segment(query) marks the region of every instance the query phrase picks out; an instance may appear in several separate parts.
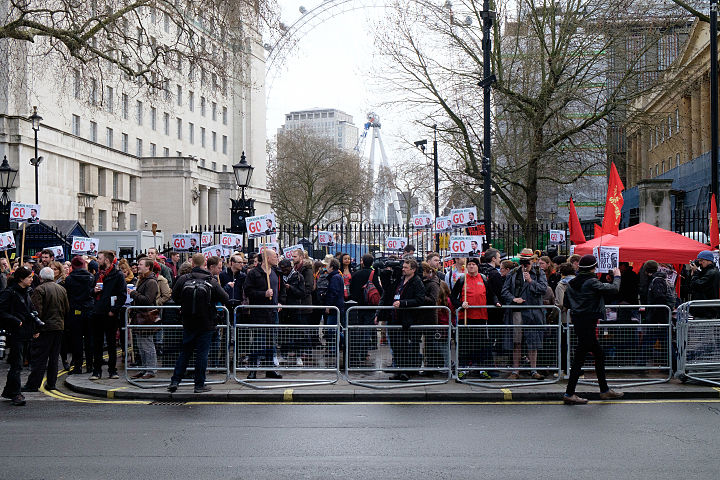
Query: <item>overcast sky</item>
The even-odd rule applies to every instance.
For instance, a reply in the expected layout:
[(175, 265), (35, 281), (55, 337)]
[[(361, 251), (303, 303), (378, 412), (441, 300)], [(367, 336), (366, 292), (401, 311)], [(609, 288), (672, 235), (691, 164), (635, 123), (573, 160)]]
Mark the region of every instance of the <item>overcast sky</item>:
[[(338, 15), (302, 35), (296, 48), (286, 55), (286, 62), (274, 72), (269, 72), (267, 83), (269, 90), (267, 106), (267, 136), (272, 139), (284, 121), (284, 114), (292, 111), (313, 108), (336, 108), (352, 115), (355, 125), (362, 131), (368, 112), (375, 111), (380, 115), (382, 126), (382, 136), (390, 157), (396, 156), (391, 152), (403, 146), (396, 137), (403, 128), (413, 128), (409, 120), (396, 117), (385, 108), (380, 106), (384, 99), (381, 89), (371, 74), (375, 49), (372, 37), (373, 23), (383, 15), (383, 7), (369, 7)], [(289, 26), (301, 17), (298, 7), (303, 6), (309, 11), (320, 4), (322, 0), (280, 0), (283, 10), (282, 14), (283, 22)], [(369, 0), (350, 2), (355, 4), (380, 5), (385, 2)], [(367, 158), (370, 148), (368, 142), (365, 152)]]

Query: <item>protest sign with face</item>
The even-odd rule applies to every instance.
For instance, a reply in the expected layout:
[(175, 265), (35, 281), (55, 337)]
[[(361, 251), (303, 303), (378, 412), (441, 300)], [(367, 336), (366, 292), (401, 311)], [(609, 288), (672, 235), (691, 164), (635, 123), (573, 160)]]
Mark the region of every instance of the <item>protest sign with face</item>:
[(452, 222), (450, 216), (446, 216), (444, 217), (437, 217), (435, 221), (435, 230), (437, 233), (450, 232), (452, 229)]
[(334, 246), (335, 242), (334, 237), (334, 233), (329, 231), (318, 231), (318, 242), (320, 246)]
[(475, 226), (477, 223), (477, 207), (466, 207), (468, 208), (452, 209), (450, 215), (452, 223), (454, 227), (462, 227)]
[(407, 244), (407, 237), (386, 237), (386, 250), (391, 251), (402, 251)]
[(482, 253), (482, 246), (485, 241), (485, 236), (451, 236), (449, 244), (451, 256), (453, 258), (476, 257), (480, 256)]
[(222, 245), (214, 245), (208, 247), (202, 248), (202, 252), (206, 259), (212, 256), (223, 257), (224, 255), (224, 250)]
[(275, 221), (275, 215), (269, 212), (269, 214), (245, 218), (248, 238), (258, 238), (258, 237), (275, 235), (277, 232)]
[(62, 246), (55, 246), (47, 248), (53, 252), (55, 260), (59, 260), (64, 258), (64, 250)]
[(432, 218), (430, 214), (418, 214), (412, 216), (412, 224), (413, 228), (418, 230), (423, 229), (432, 229)]
[(176, 252), (197, 253), (201, 251), (200, 242), (200, 234), (194, 233), (189, 233), (185, 234), (173, 234), (172, 237), (173, 250)]
[(260, 243), (258, 249), (258, 253), (263, 253), (261, 252), (265, 249), (270, 249), (276, 252), (277, 254), (280, 251), (279, 246), (277, 242), (270, 242), (266, 243)]
[(566, 232), (563, 230), (550, 230), (550, 237), (549, 239), (551, 244), (561, 244), (565, 242)]
[(291, 246), (283, 249), (283, 256), (287, 259), (293, 260), (292, 259), (292, 255), (295, 251), (299, 250), (304, 251), (304, 247), (300, 244), (296, 244), (296, 245)]
[(39, 223), (40, 205), (38, 204), (28, 204), (16, 202), (11, 202), (10, 215), (10, 221), (26, 221), (29, 223)]
[(593, 254), (597, 261), (596, 273), (607, 273), (619, 267), (619, 247), (611, 246), (600, 246), (593, 248)]
[(97, 256), (99, 245), (99, 239), (95, 238), (83, 237), (73, 237), (71, 249), (71, 254), (85, 254), (93, 256)]
[(15, 240), (14, 239), (14, 235), (12, 231), (0, 233), (0, 251), (10, 250), (16, 248)]
[(201, 247), (205, 247), (209, 246), (213, 243), (214, 237), (214, 233), (212, 232), (202, 232), (201, 237)]

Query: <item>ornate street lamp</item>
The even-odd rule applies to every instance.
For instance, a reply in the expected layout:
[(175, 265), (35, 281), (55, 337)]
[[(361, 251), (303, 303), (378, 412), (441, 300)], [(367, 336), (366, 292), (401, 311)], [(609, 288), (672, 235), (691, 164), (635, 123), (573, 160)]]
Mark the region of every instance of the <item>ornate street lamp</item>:
[(8, 193), (10, 189), (14, 188), (15, 180), (17, 176), (18, 170), (10, 167), (6, 156), (5, 155), (0, 167), (0, 189), (1, 193), (0, 198), (0, 230), (4, 232), (10, 229), (9, 223), (10, 209), (10, 199)]
[(35, 203), (39, 204), (39, 193), (38, 172), (38, 168), (43, 159), (42, 157), (38, 157), (38, 134), (40, 127), (40, 122), (43, 118), (37, 113), (37, 106), (33, 106), (33, 113), (29, 116), (34, 132), (34, 158), (30, 159), (30, 164), (35, 168)]
[[(234, 233), (246, 233), (245, 217), (255, 216), (254, 199), (245, 198), (245, 188), (249, 187), (254, 167), (247, 163), (245, 152), (243, 151), (239, 162), (233, 165), (233, 170), (237, 184), (241, 189), (241, 199), (231, 199), (231, 231)], [(248, 241), (248, 249), (253, 248)]]

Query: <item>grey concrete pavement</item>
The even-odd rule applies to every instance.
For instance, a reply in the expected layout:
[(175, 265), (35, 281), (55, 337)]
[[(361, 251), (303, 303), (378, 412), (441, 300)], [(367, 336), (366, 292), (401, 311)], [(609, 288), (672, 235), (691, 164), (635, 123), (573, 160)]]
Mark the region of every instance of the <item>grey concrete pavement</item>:
[(98, 478), (135, 480), (149, 477), (156, 480), (192, 478), (209, 479), (307, 479), (348, 478), (376, 479), (461, 478), (543, 479), (548, 478), (606, 478), (639, 479), (716, 478), (720, 465), (717, 453), (717, 432), (720, 425), (720, 403), (710, 400), (697, 402), (592, 404), (580, 407), (553, 405), (408, 405), (388, 404), (298, 405), (292, 404), (234, 405), (131, 406), (107, 404), (92, 405), (58, 402), (29, 403), (24, 409), (1, 405), (0, 425), (6, 440), (0, 452), (2, 478), (94, 480)]

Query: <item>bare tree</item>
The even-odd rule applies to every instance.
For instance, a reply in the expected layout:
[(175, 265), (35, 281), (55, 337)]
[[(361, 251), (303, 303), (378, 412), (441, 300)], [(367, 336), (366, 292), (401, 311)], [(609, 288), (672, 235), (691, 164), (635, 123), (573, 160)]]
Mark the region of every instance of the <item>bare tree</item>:
[[(494, 2), (493, 9), (498, 10), (498, 19), (493, 28), (492, 70), (495, 74), (493, 116), (493, 191), (513, 220), (527, 227), (536, 223), (539, 203), (545, 190), (550, 193), (560, 185), (571, 185), (595, 167), (605, 168), (608, 153), (603, 147), (609, 126), (631, 100), (657, 86), (641, 80), (659, 71), (659, 65), (645, 61), (665, 28), (679, 17), (655, 16), (649, 7), (624, 0), (589, 2), (582, 0), (521, 1), (512, 3), (513, 11), (511, 18), (504, 11), (511, 3)], [(460, 0), (454, 3), (425, 0), (397, 3), (377, 35), (380, 49), (389, 60), (391, 71), (383, 76), (401, 104), (418, 113), (420, 123), (428, 127), (437, 122), (442, 141), (451, 149), (456, 163), (442, 165), (446, 178), (472, 198), (482, 193), (482, 96), (479, 86), (483, 69), (481, 0)], [(641, 30), (645, 41), (630, 48), (628, 39)]]
[(282, 132), (278, 135), (276, 154), (272, 155), (268, 167), (268, 187), (270, 191), (273, 206), (280, 220), (284, 222), (299, 222), (305, 231), (309, 231), (322, 222), (334, 222), (340, 220), (342, 216), (349, 217), (358, 205), (366, 207), (361, 198), (367, 195), (367, 172), (362, 166), (359, 156), (341, 149), (330, 139), (318, 136), (308, 129), (296, 129)]
[(429, 205), (432, 201), (433, 178), (431, 168), (424, 169), (416, 162), (408, 158), (397, 162), (388, 168), (381, 167), (378, 177), (378, 191), (388, 190), (396, 192), (399, 202), (404, 224), (410, 227), (413, 210), (421, 205)]

